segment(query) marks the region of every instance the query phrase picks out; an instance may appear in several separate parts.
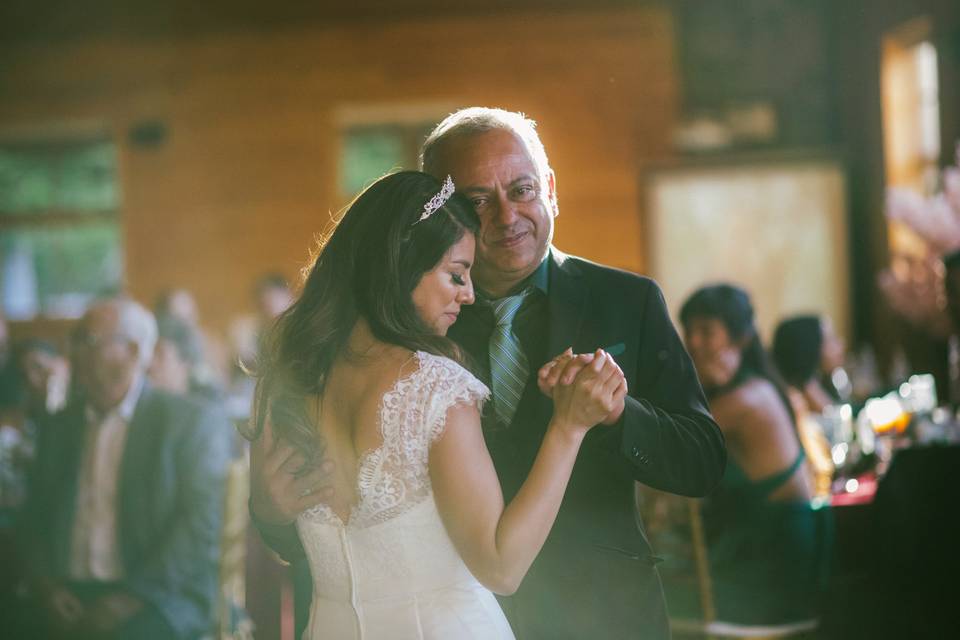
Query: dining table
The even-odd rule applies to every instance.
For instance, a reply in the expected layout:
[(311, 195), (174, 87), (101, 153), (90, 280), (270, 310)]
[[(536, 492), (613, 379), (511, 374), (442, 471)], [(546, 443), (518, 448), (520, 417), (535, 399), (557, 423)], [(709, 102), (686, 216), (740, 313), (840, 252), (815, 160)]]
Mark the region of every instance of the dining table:
[(838, 479), (831, 500), (834, 523), (833, 559), (819, 638), (960, 638), (960, 455), (960, 443), (948, 441), (919, 442), (904, 440), (890, 447), (890, 455), (874, 468), (862, 469), (855, 476)]

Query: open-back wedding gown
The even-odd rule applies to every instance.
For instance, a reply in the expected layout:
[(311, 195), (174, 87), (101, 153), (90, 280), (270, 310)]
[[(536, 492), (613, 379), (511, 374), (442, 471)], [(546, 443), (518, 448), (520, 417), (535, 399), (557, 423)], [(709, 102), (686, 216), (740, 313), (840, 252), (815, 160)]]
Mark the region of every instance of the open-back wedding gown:
[(357, 478), (358, 500), (345, 523), (324, 503), (300, 515), (296, 525), (310, 563), (313, 583), (313, 599), (305, 639), (510, 639), (514, 637), (494, 595), (480, 584), (468, 570), (449, 537), (436, 507), (428, 470), (429, 448), (444, 432), (447, 409), (460, 402), (479, 406), (489, 395), (488, 389), (465, 369), (450, 359), (417, 351), (417, 370), (403, 377), (383, 396), (380, 407), (381, 445), (360, 457)]

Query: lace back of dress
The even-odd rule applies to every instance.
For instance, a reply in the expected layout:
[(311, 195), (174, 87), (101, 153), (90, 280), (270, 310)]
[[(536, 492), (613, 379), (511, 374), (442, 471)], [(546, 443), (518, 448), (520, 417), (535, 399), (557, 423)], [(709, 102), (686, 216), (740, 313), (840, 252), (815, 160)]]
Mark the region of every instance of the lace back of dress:
[[(401, 376), (390, 390), (382, 397), (379, 414), (382, 445), (360, 457), (357, 477), (358, 503), (351, 512), (347, 526), (361, 528), (381, 523), (399, 516), (429, 496), (431, 492), (428, 464), (430, 445), (443, 434), (447, 409), (458, 401), (479, 405), (490, 395), (488, 389), (461, 366), (447, 358), (419, 352), (415, 356), (419, 366), (409, 375)], [(340, 520), (325, 504), (304, 513), (310, 519), (339, 525)]]

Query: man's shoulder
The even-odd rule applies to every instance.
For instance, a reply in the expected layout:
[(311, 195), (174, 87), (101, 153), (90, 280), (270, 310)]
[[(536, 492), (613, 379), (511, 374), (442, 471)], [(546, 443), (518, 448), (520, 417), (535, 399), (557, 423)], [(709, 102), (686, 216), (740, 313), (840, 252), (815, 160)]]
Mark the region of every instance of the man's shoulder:
[(612, 287), (624, 287), (631, 291), (658, 289), (658, 285), (652, 278), (620, 268), (595, 262), (588, 259), (555, 251), (556, 262), (561, 270), (583, 277), (589, 281), (591, 285), (598, 285)]
[(214, 402), (192, 396), (180, 395), (153, 388), (146, 388), (139, 400), (135, 416), (141, 413), (158, 422), (161, 426), (173, 431), (181, 431), (199, 428), (212, 423), (217, 424), (227, 420), (225, 415)]
[(161, 410), (177, 414), (187, 414), (201, 412), (203, 407), (201, 402), (193, 397), (176, 394), (153, 387), (145, 387), (138, 401), (138, 408), (145, 408), (157, 411)]

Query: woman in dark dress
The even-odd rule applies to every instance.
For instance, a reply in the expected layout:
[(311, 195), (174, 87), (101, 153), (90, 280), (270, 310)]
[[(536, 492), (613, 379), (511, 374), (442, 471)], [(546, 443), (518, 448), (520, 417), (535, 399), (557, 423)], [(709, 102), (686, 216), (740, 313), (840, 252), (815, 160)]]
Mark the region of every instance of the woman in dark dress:
[(789, 402), (768, 361), (755, 326), (753, 310), (748, 295), (738, 287), (722, 284), (700, 288), (684, 304), (680, 313), (686, 343), (708, 397), (712, 411), (725, 436), (729, 455), (726, 472), (719, 488), (704, 502), (703, 515), (717, 620), (741, 624), (784, 624), (816, 617), (818, 598), (828, 556), (829, 515), (826, 509), (813, 507), (810, 475)]

